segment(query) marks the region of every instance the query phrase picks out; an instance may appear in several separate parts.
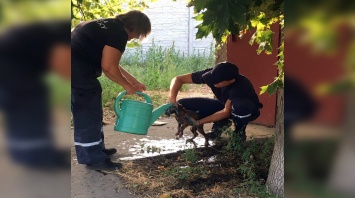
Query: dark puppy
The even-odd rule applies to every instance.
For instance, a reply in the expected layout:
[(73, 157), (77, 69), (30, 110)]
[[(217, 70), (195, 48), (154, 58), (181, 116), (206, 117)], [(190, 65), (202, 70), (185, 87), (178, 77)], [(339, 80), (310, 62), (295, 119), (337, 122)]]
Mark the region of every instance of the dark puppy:
[(209, 143), (208, 142), (208, 138), (205, 133), (203, 127), (203, 125), (196, 126), (191, 126), (190, 122), (188, 117), (198, 120), (199, 118), (198, 114), (193, 111), (189, 110), (187, 110), (180, 104), (178, 104), (177, 109), (175, 106), (175, 110), (173, 107), (169, 114), (170, 117), (170, 114), (175, 114), (175, 118), (178, 123), (178, 132), (174, 135), (176, 135), (176, 139), (178, 139), (182, 137), (184, 129), (188, 126), (190, 126), (192, 127), (190, 129), (194, 136), (193, 137), (193, 138), (186, 140), (193, 143), (195, 142), (192, 140), (198, 136), (198, 133), (195, 131), (199, 131), (205, 138), (205, 147), (208, 147)]

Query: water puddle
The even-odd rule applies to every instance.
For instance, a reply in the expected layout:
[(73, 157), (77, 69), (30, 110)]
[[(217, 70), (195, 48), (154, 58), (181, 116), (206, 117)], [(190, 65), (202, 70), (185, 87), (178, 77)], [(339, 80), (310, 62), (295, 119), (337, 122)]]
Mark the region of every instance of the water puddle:
[[(194, 144), (187, 142), (186, 144), (186, 140), (190, 138), (192, 138), (188, 136), (184, 136), (178, 140), (174, 139), (169, 139), (151, 140), (147, 138), (143, 138), (134, 143), (134, 145), (129, 147), (129, 152), (132, 153), (132, 156), (120, 158), (120, 160), (131, 160), (143, 158), (156, 156), (164, 154), (174, 153), (181, 150), (190, 149), (194, 148)], [(197, 137), (194, 139), (194, 143), (195, 141), (197, 147), (204, 147), (205, 138), (203, 137)], [(212, 146), (215, 144), (211, 141), (209, 141), (210, 146)]]
[(216, 161), (216, 156), (213, 156), (209, 158), (208, 157), (207, 162), (212, 163)]

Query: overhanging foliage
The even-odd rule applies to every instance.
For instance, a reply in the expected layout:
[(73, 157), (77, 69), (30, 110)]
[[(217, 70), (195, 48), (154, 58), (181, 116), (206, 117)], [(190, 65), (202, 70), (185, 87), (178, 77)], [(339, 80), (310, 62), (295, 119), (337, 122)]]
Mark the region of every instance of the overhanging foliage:
[[(250, 40), (250, 45), (256, 43), (259, 45), (257, 51), (258, 54), (262, 53), (271, 54), (273, 50), (273, 35), (274, 33), (271, 28), (271, 24), (280, 24), (282, 33), (283, 32), (284, 20), (283, 0), (258, 0), (254, 1), (250, 0), (191, 0), (188, 4), (189, 7), (194, 7), (194, 10), (197, 15), (194, 19), (202, 21), (196, 28), (199, 28), (195, 38), (201, 38), (206, 37), (211, 33), (217, 42), (226, 42), (227, 36), (231, 34), (235, 34), (242, 36), (248, 31), (255, 31)], [(260, 94), (266, 92), (272, 95), (279, 88), (283, 88), (284, 77), (284, 57), (283, 52), (284, 48), (283, 39), (283, 34), (281, 34), (281, 45), (279, 48), (278, 60), (275, 64), (277, 67), (279, 75), (275, 78), (275, 81), (268, 85), (262, 87)]]

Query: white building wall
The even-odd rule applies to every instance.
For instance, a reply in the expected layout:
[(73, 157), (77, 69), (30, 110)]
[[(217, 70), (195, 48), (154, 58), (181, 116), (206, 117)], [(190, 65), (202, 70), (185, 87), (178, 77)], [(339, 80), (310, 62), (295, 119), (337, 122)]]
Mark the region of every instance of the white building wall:
[[(197, 30), (195, 27), (199, 22), (195, 21), (192, 17), (193, 17), (193, 8), (188, 8), (186, 0), (179, 0), (175, 1), (169, 0), (159, 0), (156, 2), (148, 4), (149, 8), (142, 11), (151, 19), (152, 30), (151, 34), (142, 42), (142, 46), (143, 50), (145, 50), (152, 46), (153, 40), (154, 40), (155, 45), (165, 47), (171, 47), (174, 42), (175, 48), (186, 54), (192, 54), (194, 51), (196, 54), (199, 49), (201, 53), (204, 49), (208, 54), (212, 44), (214, 48), (214, 40), (210, 34), (207, 38), (195, 40)], [(127, 48), (127, 51), (131, 51), (135, 49), (132, 48)]]

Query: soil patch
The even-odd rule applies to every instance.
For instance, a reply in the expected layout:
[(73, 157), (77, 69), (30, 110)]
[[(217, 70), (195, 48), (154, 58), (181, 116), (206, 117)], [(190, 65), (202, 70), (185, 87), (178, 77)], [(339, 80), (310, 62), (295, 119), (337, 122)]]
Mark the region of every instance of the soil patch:
[[(228, 139), (221, 139), (213, 147), (189, 149), (175, 153), (140, 159), (129, 161), (121, 161), (124, 165), (122, 170), (115, 172), (123, 179), (126, 186), (132, 193), (141, 197), (212, 197), (220, 198), (225, 197), (248, 197), (253, 195), (245, 190), (250, 188), (250, 179), (240, 167), (245, 166), (245, 153), (227, 152), (226, 147)], [(258, 148), (247, 154), (252, 167), (251, 171), (255, 172), (255, 176), (253, 179), (263, 185), (267, 177), (269, 167), (264, 165), (265, 157), (271, 158), (273, 145), (269, 139), (256, 139), (246, 142), (242, 147), (247, 148), (253, 144), (253, 147)]]

